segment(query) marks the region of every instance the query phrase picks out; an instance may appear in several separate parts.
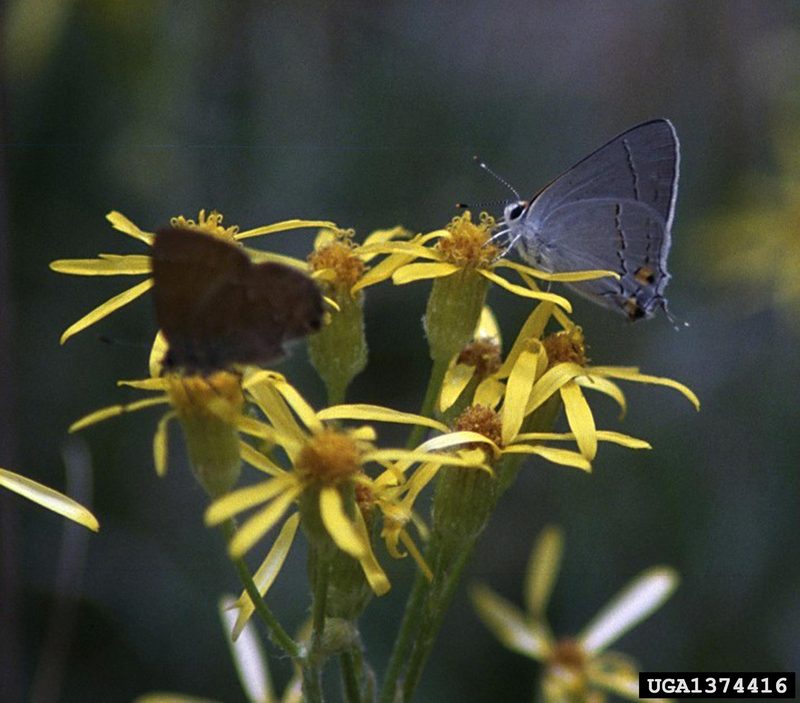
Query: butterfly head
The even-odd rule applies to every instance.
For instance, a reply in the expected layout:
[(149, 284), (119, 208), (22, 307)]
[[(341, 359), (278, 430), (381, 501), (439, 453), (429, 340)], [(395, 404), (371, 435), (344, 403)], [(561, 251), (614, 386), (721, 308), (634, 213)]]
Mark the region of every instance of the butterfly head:
[(529, 206), (529, 202), (524, 200), (518, 200), (507, 205), (504, 209), (503, 225), (512, 226), (518, 222), (523, 217)]

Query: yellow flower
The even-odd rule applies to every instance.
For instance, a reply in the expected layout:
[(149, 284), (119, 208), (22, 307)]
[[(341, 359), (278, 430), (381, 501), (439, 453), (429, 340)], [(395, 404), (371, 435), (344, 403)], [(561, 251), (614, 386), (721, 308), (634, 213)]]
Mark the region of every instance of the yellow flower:
[(599, 436), (591, 409), (582, 391), (589, 389), (601, 392), (615, 399), (624, 415), (626, 404), (622, 391), (611, 379), (622, 380), (670, 387), (682, 393), (699, 411), (700, 405), (698, 398), (687, 386), (671, 379), (643, 374), (635, 367), (595, 366), (589, 364), (582, 330), (562, 315), (555, 313), (564, 328), (544, 338), (541, 344), (545, 354), (539, 356), (539, 363), (546, 359), (546, 370), (538, 376), (525, 405), (525, 415), (529, 414), (558, 392), (564, 405), (568, 423), (584, 456), (591, 460), (596, 454)]
[(326, 317), (326, 323), (320, 331), (308, 339), (308, 348), (311, 362), (325, 383), (330, 404), (344, 402), (347, 389), (353, 378), (366, 367), (368, 354), (363, 312), (363, 290), (391, 276), (395, 268), (407, 262), (408, 256), (400, 254), (391, 255), (370, 269), (368, 265), (378, 254), (369, 250), (370, 245), (383, 243), (408, 234), (402, 227), (372, 232), (362, 245), (354, 243), (352, 230), (320, 230), (308, 259), (309, 274), (318, 281), (326, 295), (325, 299), (332, 311)]
[(555, 639), (546, 618), (545, 613), (559, 569), (563, 547), (563, 535), (558, 529), (550, 527), (542, 532), (531, 554), (525, 581), (526, 613), (484, 586), (473, 587), (471, 596), (479, 616), (501, 643), (511, 650), (540, 662), (544, 665), (542, 688), (545, 701), (590, 701), (602, 703), (610, 693), (638, 701), (638, 674), (635, 664), (625, 656), (606, 650), (608, 646), (657, 609), (668, 599), (678, 585), (679, 577), (673, 569), (661, 566), (646, 570), (637, 577), (597, 614), (593, 620), (575, 637)]
[[(541, 443), (556, 441), (576, 441), (582, 450), (582, 439), (571, 423), (571, 433), (539, 432), (523, 432), (525, 420), (550, 397), (543, 397), (540, 402), (531, 402), (540, 379), (545, 375), (549, 359), (547, 348), (554, 346), (546, 339), (542, 343), (538, 339), (555, 307), (550, 303), (541, 303), (531, 314), (523, 326), (514, 345), (503, 363), (492, 361), (493, 373), (482, 372), (463, 353), (451, 365), (442, 388), (439, 405), (442, 411), (450, 409), (474, 376), (480, 381), (473, 390), (471, 403), (458, 415), (448, 441), (461, 440), (474, 446), (482, 446), (490, 452), (492, 463), (509, 454), (534, 454), (553, 462), (589, 471), (594, 456), (548, 446)], [(596, 441), (606, 441), (637, 449), (651, 448), (647, 442), (618, 432), (597, 430), (592, 423), (592, 435), (596, 450)], [(487, 316), (475, 336), (490, 332), (499, 348), (499, 334), (494, 331), (490, 320)], [(575, 415), (570, 408), (567, 413), (569, 418)], [(439, 439), (433, 439), (433, 446), (437, 446)]]
[(400, 226), (388, 229), (376, 230), (366, 237), (362, 245), (353, 241), (353, 230), (329, 229), (321, 229), (316, 238), (312, 252), (307, 259), (310, 276), (327, 285), (329, 291), (336, 299), (344, 292), (353, 298), (365, 288), (390, 278), (394, 270), (410, 260), (407, 255), (395, 254), (384, 259), (374, 267), (367, 266), (380, 252), (382, 245), (396, 239), (408, 238), (409, 232)]
[(14, 472), (0, 468), (0, 485), (48, 509), (96, 532), (99, 530), (99, 523), (93, 514), (87, 509), (69, 497), (40, 483)]
[[(399, 254), (404, 253), (416, 259), (421, 259), (426, 261), (409, 263), (396, 269), (392, 277), (395, 284), (404, 284), (419, 280), (445, 278), (465, 270), (473, 271), (487, 280), (521, 297), (550, 301), (570, 312), (571, 304), (561, 296), (514, 284), (497, 274), (497, 269), (506, 269), (549, 281), (572, 282), (590, 280), (606, 276), (618, 276), (612, 271), (591, 271), (560, 273), (547, 273), (500, 257), (503, 253), (491, 240), (491, 234), (496, 224), (491, 217), (483, 213), (478, 223), (473, 223), (471, 213), (467, 210), (462, 215), (455, 217), (445, 229), (432, 232), (409, 242), (391, 243), (372, 250)], [(435, 242), (434, 246), (424, 246), (431, 241)]]
[[(136, 299), (152, 288), (154, 280), (150, 277), (151, 269), (151, 256), (144, 254), (100, 254), (96, 259), (65, 259), (54, 261), (49, 265), (52, 270), (62, 273), (89, 276), (112, 276), (121, 275), (148, 276), (145, 280), (104, 302), (67, 328), (59, 339), (62, 344), (71, 337)], [(222, 226), (223, 216), (215, 210), (208, 214), (201, 210), (196, 222), (181, 216), (170, 219), (171, 226), (192, 229), (228, 240), (239, 242), (247, 238), (294, 229), (313, 227), (335, 228), (335, 224), (328, 222), (293, 219), (241, 232), (237, 226), (226, 227)], [(106, 216), (113, 228), (147, 245), (152, 245), (155, 234), (141, 229), (119, 212), (113, 211)], [(291, 258), (247, 249), (247, 253), (255, 260), (272, 260), (303, 268), (303, 263)]]
[(163, 339), (159, 334), (151, 356), (151, 379), (120, 381), (119, 385), (129, 386), (143, 391), (156, 392), (157, 395), (125, 404), (118, 404), (99, 409), (78, 420), (69, 427), (70, 432), (75, 432), (102, 421), (126, 413), (160, 405), (168, 405), (172, 408), (159, 419), (153, 439), (154, 462), (157, 475), (162, 476), (167, 472), (168, 458), (167, 430), (169, 422), (176, 418), (181, 422), (195, 475), (211, 496), (226, 492), (238, 478), (241, 460), (252, 463), (251, 446), (240, 440), (239, 433), (268, 440), (272, 437), (269, 428), (242, 413), (245, 400), (243, 393), (247, 386), (247, 380), (234, 373), (219, 371), (207, 376), (167, 373), (160, 376), (157, 360), (162, 357)]
[[(699, 401), (694, 393), (684, 385), (671, 379), (642, 374), (634, 367), (594, 366), (589, 364), (583, 332), (563, 312), (550, 303), (541, 303), (532, 312), (522, 327), (511, 349), (500, 367), (493, 373), (483, 378), (474, 390), (472, 403), (496, 408), (503, 399), (503, 438), (507, 443), (522, 426), (522, 421), (557, 393), (564, 405), (571, 434), (526, 434), (526, 439), (552, 440), (574, 438), (583, 456), (591, 461), (596, 456), (598, 440), (604, 439), (633, 448), (650, 447), (646, 443), (614, 432), (597, 431), (590, 407), (583, 394), (585, 388), (611, 396), (620, 405), (623, 415), (626, 409), (625, 395), (613, 379), (667, 386), (679, 391), (699, 410)], [(442, 388), (439, 401), (440, 411), (446, 411), (460, 397), (477, 371), (461, 363), (452, 363)], [(545, 337), (544, 331), (551, 317), (557, 320), (562, 329)]]
[(282, 519), (297, 501), (309, 501), (312, 508), (318, 512), (322, 527), (339, 549), (358, 560), (373, 591), (380, 596), (389, 590), (389, 583), (373, 552), (362, 508), (374, 502), (381, 510), (391, 503), (382, 482), (377, 483), (364, 470), (369, 464), (377, 464), (396, 476), (402, 476), (402, 470), (395, 467), (395, 462), (427, 461), (436, 465), (480, 466), (481, 462), (425, 450), (381, 449), (374, 447), (375, 430), (368, 426), (342, 430), (335, 421), (343, 419), (367, 419), (408, 423), (419, 422), (438, 429), (445, 428), (433, 420), (374, 406), (342, 405), (315, 412), (295, 389), (281, 375), (260, 370), (248, 378), (248, 391), (267, 418), (271, 444), (281, 447), (291, 463), (291, 470), (285, 470), (251, 448), (251, 457), (261, 456), (260, 467), (272, 477), (264, 482), (237, 490), (215, 501), (206, 512), (206, 524), (217, 525), (238, 514), (261, 504), (266, 504), (242, 524), (228, 547), (233, 557), (241, 556)]

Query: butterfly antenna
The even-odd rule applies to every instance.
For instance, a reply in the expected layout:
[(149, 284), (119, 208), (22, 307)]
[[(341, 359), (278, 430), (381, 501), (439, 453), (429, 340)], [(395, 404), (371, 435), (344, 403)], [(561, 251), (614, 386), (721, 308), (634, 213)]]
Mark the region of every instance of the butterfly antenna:
[(514, 194), (516, 200), (522, 200), (522, 199), (518, 191), (504, 178), (499, 175), (494, 171), (482, 160), (477, 155), (473, 157), (473, 161), (482, 169), (492, 176), (496, 180), (502, 184)]

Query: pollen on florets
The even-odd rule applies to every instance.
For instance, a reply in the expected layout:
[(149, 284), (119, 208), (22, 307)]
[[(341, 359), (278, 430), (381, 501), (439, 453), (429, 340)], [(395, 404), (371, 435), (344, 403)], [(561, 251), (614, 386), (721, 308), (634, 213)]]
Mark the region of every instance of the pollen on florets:
[(480, 339), (467, 344), (460, 353), (457, 359), (457, 363), (475, 367), (475, 376), (478, 380), (482, 380), (494, 373), (500, 368), (502, 362), (500, 345), (496, 341), (487, 339)]
[(227, 371), (219, 371), (207, 376), (184, 376), (177, 374), (168, 374), (164, 377), (167, 382), (167, 391), (172, 405), (180, 417), (199, 419), (206, 417), (232, 422), (241, 414), (244, 403), (240, 376)]
[(570, 329), (551, 334), (544, 338), (542, 342), (548, 357), (548, 368), (560, 363), (571, 362), (584, 367), (588, 361), (584, 337), (581, 327), (575, 326)]
[(324, 484), (334, 484), (353, 476), (360, 471), (361, 450), (355, 440), (348, 435), (331, 429), (326, 429), (314, 435), (302, 449), (299, 454), (296, 463), (297, 470)]
[(223, 214), (213, 209), (207, 216), (205, 210), (200, 210), (197, 221), (186, 218), (182, 215), (171, 218), (170, 223), (173, 227), (192, 230), (211, 235), (215, 237), (233, 242), (235, 240), (234, 236), (239, 232), (239, 226), (224, 227), (222, 224), (223, 218)]
[(491, 233), (495, 226), (494, 218), (485, 213), (481, 213), (479, 223), (473, 223), (471, 213), (467, 210), (461, 215), (454, 218), (447, 226), (447, 230), (450, 236), (441, 238), (436, 245), (446, 261), (459, 266), (487, 267), (497, 258), (499, 251), (498, 247), (490, 242)]
[[(479, 404), (469, 406), (456, 418), (453, 424), (454, 431), (469, 431), (479, 433), (494, 442), (498, 447), (502, 445), (502, 421), (500, 416), (491, 408)], [(485, 444), (475, 443), (467, 448), (485, 448)]]
[(336, 287), (349, 290), (357, 282), (364, 272), (365, 264), (355, 253), (355, 245), (352, 240), (353, 230), (335, 231), (335, 238), (311, 253), (308, 257), (309, 265), (312, 271), (329, 270), (333, 272), (331, 283)]
[(376, 503), (375, 497), (371, 489), (367, 486), (362, 484), (356, 483), (354, 491), (356, 504), (368, 525), (371, 521)]

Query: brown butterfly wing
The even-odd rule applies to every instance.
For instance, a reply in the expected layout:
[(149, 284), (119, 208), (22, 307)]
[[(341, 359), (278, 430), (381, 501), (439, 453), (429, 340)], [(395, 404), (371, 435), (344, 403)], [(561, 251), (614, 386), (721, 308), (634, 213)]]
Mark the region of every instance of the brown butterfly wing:
[(319, 327), (322, 313), (321, 295), (312, 280), (301, 272), (273, 263), (254, 265), (237, 246), (205, 234), (179, 228), (159, 230), (153, 248), (154, 298), (158, 323), (169, 343), (169, 351), (164, 361), (166, 366), (179, 366), (190, 370), (207, 371), (238, 363), (267, 363), (283, 355), (283, 341), (302, 336)]

